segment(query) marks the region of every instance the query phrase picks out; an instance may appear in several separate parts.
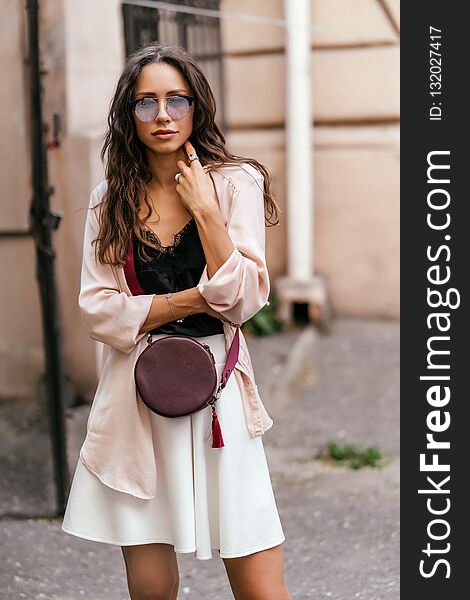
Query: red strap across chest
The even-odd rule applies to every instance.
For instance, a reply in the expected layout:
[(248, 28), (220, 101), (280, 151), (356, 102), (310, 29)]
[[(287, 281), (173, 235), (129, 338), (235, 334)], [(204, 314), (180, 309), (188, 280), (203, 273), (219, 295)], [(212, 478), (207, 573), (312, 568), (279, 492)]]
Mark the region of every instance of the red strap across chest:
[(124, 267), (124, 271), (126, 280), (129, 287), (133, 295), (141, 295), (145, 294), (145, 292), (140, 285), (136, 274), (135, 267), (134, 257), (133, 242), (134, 238), (133, 231), (131, 231), (130, 238), (128, 255), (126, 263)]

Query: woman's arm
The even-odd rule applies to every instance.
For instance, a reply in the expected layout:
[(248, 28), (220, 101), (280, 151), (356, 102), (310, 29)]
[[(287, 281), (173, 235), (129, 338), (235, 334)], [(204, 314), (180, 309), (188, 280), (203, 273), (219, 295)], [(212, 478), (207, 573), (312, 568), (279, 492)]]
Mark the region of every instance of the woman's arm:
[(199, 235), (206, 259), (207, 271), (208, 276), (211, 277), (227, 260), (235, 250), (234, 244), (230, 236), (227, 231), (218, 206), (208, 210), (195, 212), (195, 217)]
[(128, 296), (125, 292), (119, 290), (112, 266), (107, 264), (103, 265), (95, 258), (95, 246), (91, 243), (97, 237), (99, 230), (99, 225), (96, 212), (100, 208), (95, 208), (103, 196), (107, 182), (103, 182), (91, 192), (84, 232), (80, 290), (78, 298), (78, 303), (82, 320), (91, 338), (109, 345), (126, 354), (130, 352), (141, 338), (146, 334), (140, 333), (140, 327), (146, 318), (153, 300), (153, 295)]
[(208, 211), (195, 215), (199, 234), (206, 258), (206, 264), (197, 288), (209, 306), (227, 320), (241, 324), (256, 314), (267, 302), (270, 290), (270, 285), (265, 256), (264, 196), (263, 192), (264, 178), (258, 170), (251, 168), (254, 178), (248, 173), (241, 174), (233, 194), (231, 216), (226, 230), (219, 211)]
[[(193, 287), (188, 289), (173, 293), (170, 300), (175, 315), (178, 319), (193, 314), (205, 312), (206, 303), (197, 288)], [(138, 333), (145, 333), (155, 328), (175, 320), (167, 298), (163, 295), (154, 295), (149, 313)]]

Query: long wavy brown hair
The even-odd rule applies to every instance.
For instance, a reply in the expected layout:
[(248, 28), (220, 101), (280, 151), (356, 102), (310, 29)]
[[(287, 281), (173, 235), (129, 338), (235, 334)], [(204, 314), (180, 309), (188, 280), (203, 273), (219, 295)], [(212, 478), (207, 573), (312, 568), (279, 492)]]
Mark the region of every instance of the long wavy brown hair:
[[(280, 209), (271, 192), (271, 174), (265, 166), (256, 160), (229, 153), (225, 147), (225, 138), (215, 121), (216, 105), (213, 93), (205, 76), (191, 54), (181, 47), (152, 42), (138, 50), (129, 57), (118, 81), (110, 105), (104, 142), (100, 155), (105, 167), (105, 174), (107, 181), (107, 191), (96, 208), (100, 207), (99, 221), (100, 225), (98, 236), (95, 240), (95, 254), (101, 263), (122, 267), (126, 262), (131, 231), (144, 245), (159, 249), (149, 238), (143, 238), (140, 232), (143, 223), (139, 216), (139, 202), (142, 197), (151, 213), (146, 187), (153, 177), (146, 161), (145, 146), (138, 137), (129, 106), (142, 69), (148, 64), (164, 62), (176, 67), (185, 78), (195, 99), (193, 127), (189, 140), (194, 147), (202, 165), (209, 165), (210, 171), (225, 164), (249, 163), (260, 171), (264, 179), (264, 198), (266, 226), (278, 225)], [(144, 261), (150, 257), (143, 251)]]

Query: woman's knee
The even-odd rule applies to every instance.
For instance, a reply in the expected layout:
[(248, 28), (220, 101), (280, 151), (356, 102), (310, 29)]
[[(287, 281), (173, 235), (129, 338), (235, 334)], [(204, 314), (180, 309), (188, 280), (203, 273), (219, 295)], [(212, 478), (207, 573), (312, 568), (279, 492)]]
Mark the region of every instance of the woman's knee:
[(177, 590), (175, 593), (175, 589), (157, 590), (153, 587), (148, 589), (144, 588), (136, 590), (129, 588), (131, 595), (131, 600), (177, 600)]
[(178, 581), (173, 578), (173, 581), (166, 577), (164, 581), (156, 579), (148, 581), (142, 580), (129, 582), (129, 591), (131, 595), (131, 600), (177, 600), (178, 592)]
[(178, 568), (173, 546), (166, 544), (147, 544), (145, 545), (121, 547), (126, 566), (128, 584), (131, 600), (176, 600), (178, 595), (179, 577)]

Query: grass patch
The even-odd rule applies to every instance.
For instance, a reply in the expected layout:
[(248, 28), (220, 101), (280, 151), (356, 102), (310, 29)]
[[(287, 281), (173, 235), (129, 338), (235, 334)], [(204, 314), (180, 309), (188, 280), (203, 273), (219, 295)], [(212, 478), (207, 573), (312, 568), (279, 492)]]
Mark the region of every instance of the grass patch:
[(336, 466), (346, 467), (352, 469), (359, 469), (365, 467), (369, 467), (378, 468), (384, 465), (385, 461), (379, 449), (375, 446), (365, 446), (355, 443), (342, 443), (333, 441), (328, 443), (325, 449), (317, 456), (326, 462)]

